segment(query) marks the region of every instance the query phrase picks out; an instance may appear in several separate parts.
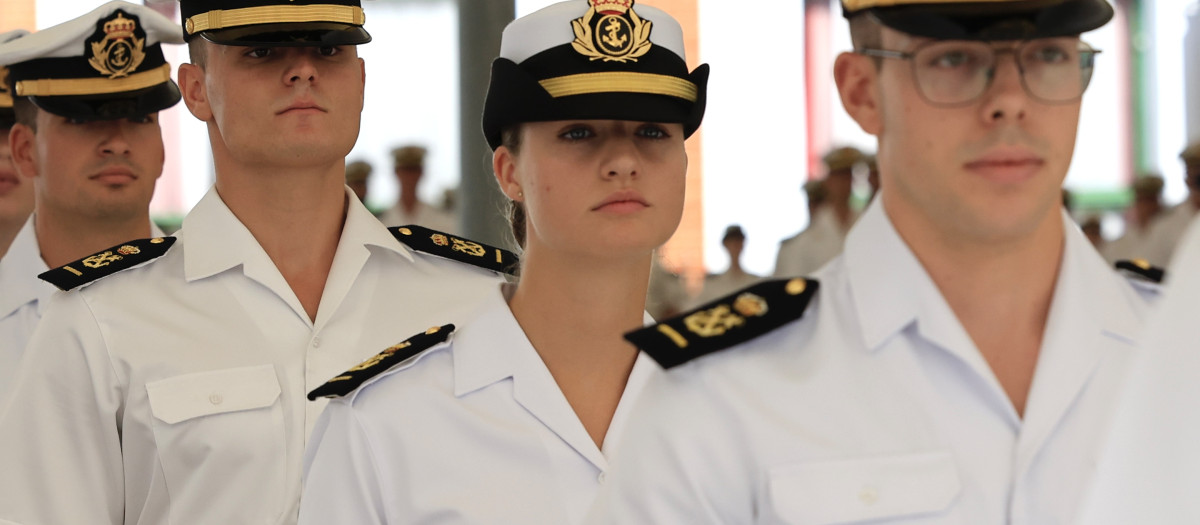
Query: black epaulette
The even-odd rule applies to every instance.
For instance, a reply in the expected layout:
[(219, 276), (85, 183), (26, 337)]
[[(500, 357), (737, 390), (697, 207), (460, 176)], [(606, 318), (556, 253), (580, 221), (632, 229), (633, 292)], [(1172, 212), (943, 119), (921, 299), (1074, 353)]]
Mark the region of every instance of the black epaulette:
[(761, 282), (695, 309), (652, 326), (626, 334), (625, 338), (653, 358), (665, 369), (674, 367), (701, 356), (748, 341), (801, 317), (819, 287), (818, 281), (804, 278)]
[(512, 275), (518, 268), (518, 256), (510, 251), (465, 239), (417, 225), (407, 225), (388, 228), (397, 239), (412, 249), (491, 270)]
[(41, 280), (51, 283), (62, 290), (66, 291), (154, 259), (165, 254), (175, 241), (175, 237), (157, 237), (130, 241), (37, 275)]
[(1120, 271), (1136, 278), (1158, 284), (1161, 284), (1165, 276), (1165, 270), (1154, 266), (1144, 259), (1136, 259), (1132, 260), (1122, 260), (1115, 263), (1115, 268)]
[(346, 396), (354, 391), (370, 379), (429, 348), (446, 341), (456, 328), (452, 323), (438, 327), (433, 327), (402, 342), (389, 348), (359, 364), (308, 393), (307, 398), (311, 401), (324, 397), (332, 398)]

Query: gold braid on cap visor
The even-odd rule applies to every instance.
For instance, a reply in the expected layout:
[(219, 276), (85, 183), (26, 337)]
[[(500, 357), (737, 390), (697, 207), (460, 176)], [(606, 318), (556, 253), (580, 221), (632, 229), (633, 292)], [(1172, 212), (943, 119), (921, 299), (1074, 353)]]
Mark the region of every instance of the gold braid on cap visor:
[(171, 66), (167, 63), (157, 68), (116, 79), (100, 78), (52, 79), (23, 80), (16, 83), (15, 89), (17, 96), (66, 96), (107, 94), (138, 90), (170, 81)]
[(552, 97), (557, 98), (575, 95), (618, 92), (652, 94), (677, 97), (694, 103), (698, 100), (698, 87), (692, 82), (669, 75), (629, 72), (603, 72), (578, 74), (552, 78), (539, 81), (541, 85)]
[(330, 22), (362, 26), (365, 22), (365, 14), (360, 7), (340, 5), (321, 4), (319, 5), (285, 6), (264, 6), (225, 10), (215, 10), (195, 15), (187, 19), (185, 25), (188, 35), (205, 31), (250, 25), (280, 23)]

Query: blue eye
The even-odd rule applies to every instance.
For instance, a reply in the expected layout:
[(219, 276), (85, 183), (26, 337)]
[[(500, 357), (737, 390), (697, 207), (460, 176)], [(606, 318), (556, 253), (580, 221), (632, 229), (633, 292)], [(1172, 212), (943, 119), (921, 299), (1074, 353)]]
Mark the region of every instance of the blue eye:
[(560, 138), (574, 141), (587, 139), (593, 136), (592, 130), (586, 127), (573, 127), (560, 134)]
[(661, 139), (669, 138), (671, 135), (663, 127), (655, 125), (646, 125), (639, 128), (637, 132), (637, 135), (648, 138)]
[(934, 67), (951, 69), (961, 67), (971, 62), (971, 55), (964, 51), (949, 51), (933, 57), (930, 63)]
[(1031, 58), (1041, 63), (1052, 64), (1065, 62), (1070, 60), (1070, 53), (1065, 49), (1059, 46), (1051, 44), (1036, 48), (1030, 54)]

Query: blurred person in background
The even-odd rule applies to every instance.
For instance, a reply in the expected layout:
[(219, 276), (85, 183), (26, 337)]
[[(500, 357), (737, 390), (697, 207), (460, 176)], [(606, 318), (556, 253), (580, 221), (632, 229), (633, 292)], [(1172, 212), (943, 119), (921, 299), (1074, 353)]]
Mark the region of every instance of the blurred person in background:
[(349, 186), (361, 203), (366, 204), (369, 190), (368, 183), (369, 178), (373, 170), (372, 166), (367, 161), (356, 161), (347, 164), (345, 172), (346, 180), (346, 185)]
[(817, 199), (817, 207), (814, 212), (810, 194), (810, 222), (808, 227), (799, 234), (781, 242), (774, 273), (778, 277), (808, 275), (814, 272), (841, 253), (847, 233), (859, 215), (851, 206), (854, 167), (866, 162), (862, 151), (849, 147), (842, 147), (829, 152), (823, 159), (828, 174), (821, 180), (823, 198)]
[(443, 232), (453, 233), (459, 230), (457, 217), (447, 212), (440, 207), (422, 202), (419, 197), (419, 188), (425, 173), (426, 148), (415, 145), (408, 145), (393, 149), (394, 172), (399, 186), (399, 191), (396, 203), (390, 208), (380, 213), (380, 220), (387, 226), (394, 226), (415, 224)]
[(1163, 212), (1152, 229), (1146, 242), (1146, 254), (1141, 257), (1147, 260), (1152, 266), (1170, 266), (1175, 247), (1187, 228), (1200, 211), (1200, 141), (1190, 145), (1179, 155), (1185, 167), (1185, 180), (1188, 191), (1186, 198), (1178, 204)]
[(746, 236), (742, 228), (738, 225), (730, 225), (726, 229), (721, 241), (729, 259), (729, 266), (727, 270), (719, 274), (711, 274), (706, 277), (701, 291), (692, 302), (693, 306), (703, 304), (760, 281), (763, 277), (746, 272), (741, 266), (741, 256), (745, 247)]
[(1144, 174), (1137, 177), (1131, 186), (1133, 197), (1132, 205), (1125, 212), (1125, 230), (1121, 237), (1106, 243), (1102, 253), (1109, 262), (1115, 262), (1120, 260), (1143, 259), (1148, 257), (1150, 235), (1163, 213), (1162, 196), (1165, 183), (1159, 174)]
[[(32, 183), (20, 179), (14, 165), (8, 141), (9, 131), (15, 122), (12, 89), (8, 81), (8, 69), (0, 65), (0, 259), (4, 256), (13, 240), (26, 222), (34, 207), (34, 195)], [(23, 30), (16, 30), (0, 34), (0, 45), (29, 33)], [(3, 296), (3, 286), (0, 284), (0, 296)]]

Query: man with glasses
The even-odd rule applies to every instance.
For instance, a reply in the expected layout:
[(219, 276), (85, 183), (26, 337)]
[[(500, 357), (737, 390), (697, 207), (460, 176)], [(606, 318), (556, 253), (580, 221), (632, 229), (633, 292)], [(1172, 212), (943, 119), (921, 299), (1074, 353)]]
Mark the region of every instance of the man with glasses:
[(591, 524), (944, 523), (983, 525), (1074, 522), (1137, 337), (1153, 291), (1141, 291), (1109, 268), (1062, 210), (1059, 190), (1071, 160), (1081, 104), (1096, 53), (1077, 36), (1105, 24), (1114, 13), (1104, 0), (1011, 1), (845, 0), (855, 51), (839, 55), (833, 71), (844, 107), (863, 129), (877, 137), (882, 190), (851, 231), (842, 255), (809, 280), (757, 284), (722, 301), (626, 336), (672, 370), (646, 388), (592, 517)]

